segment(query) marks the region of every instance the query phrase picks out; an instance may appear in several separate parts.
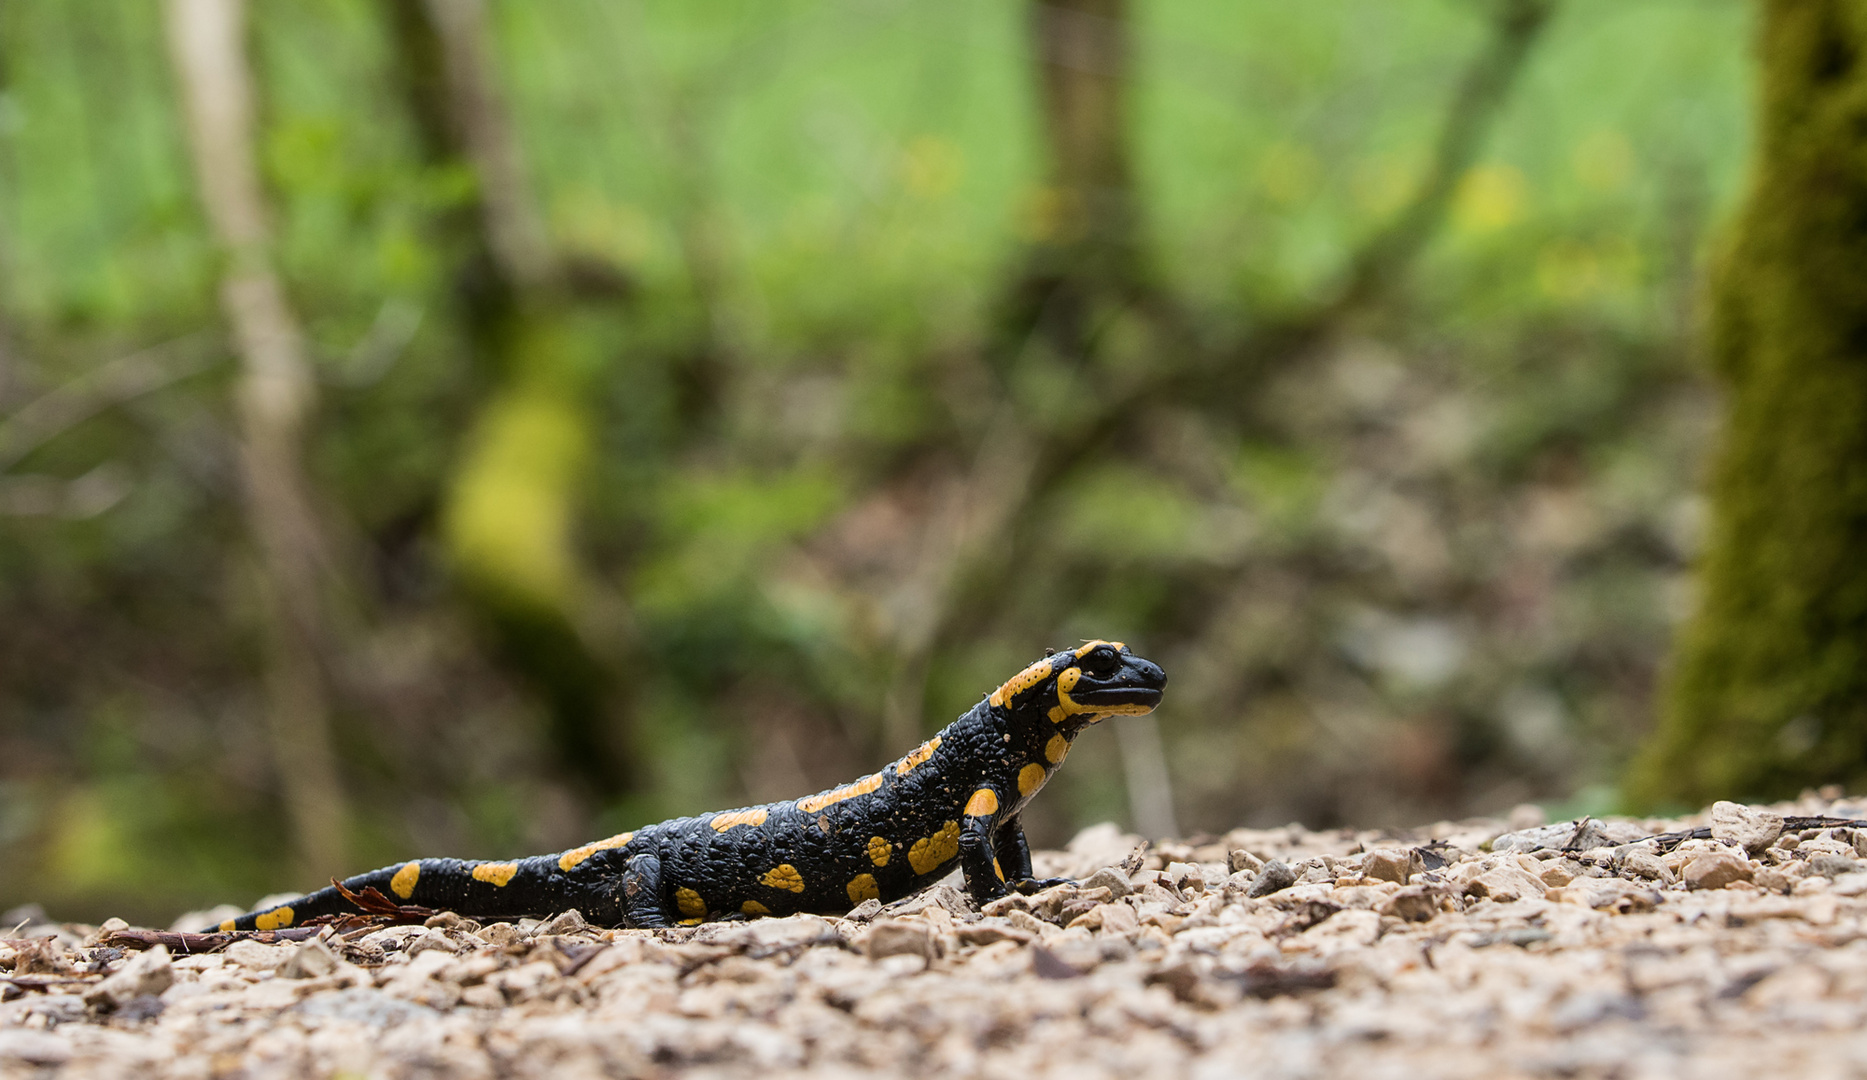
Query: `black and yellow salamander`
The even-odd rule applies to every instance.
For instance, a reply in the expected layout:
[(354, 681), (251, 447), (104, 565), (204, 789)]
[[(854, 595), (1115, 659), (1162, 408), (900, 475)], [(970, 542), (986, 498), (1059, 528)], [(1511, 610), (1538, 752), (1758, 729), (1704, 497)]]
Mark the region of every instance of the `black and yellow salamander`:
[[(666, 821), (554, 854), (511, 861), (413, 860), (347, 879), (343, 886), (354, 894), (372, 886), (401, 902), (479, 917), (541, 916), (576, 907), (595, 925), (661, 927), (729, 917), (844, 912), (870, 898), (887, 902), (910, 895), (960, 865), (969, 895), (978, 903), (1053, 883), (1034, 880), (1030, 851), (1018, 815), (1064, 760), (1074, 739), (1091, 725), (1112, 715), (1148, 714), (1161, 699), (1167, 677), (1157, 665), (1130, 653), (1125, 644), (1098, 640), (1040, 659), (1010, 679), (952, 724), (900, 759), (854, 782), (804, 798)], [(220, 924), (219, 931), (282, 929), (314, 917), (355, 912), (357, 908), (333, 887)]]

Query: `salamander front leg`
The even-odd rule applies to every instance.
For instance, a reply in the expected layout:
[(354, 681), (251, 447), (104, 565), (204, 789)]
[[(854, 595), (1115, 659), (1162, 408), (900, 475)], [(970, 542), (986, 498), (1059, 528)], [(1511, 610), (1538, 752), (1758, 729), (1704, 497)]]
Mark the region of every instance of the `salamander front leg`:
[(622, 881), (624, 923), (631, 928), (666, 928), (672, 925), (662, 902), (661, 863), (654, 854), (641, 854), (630, 859), (624, 871)]
[(1029, 845), (1018, 816), (1014, 815), (999, 825), (997, 833), (998, 858), (1009, 888), (1028, 895), (1056, 885), (1071, 883), (1072, 879), (1062, 877), (1041, 879), (1035, 879)]
[(991, 835), (991, 818), (982, 816), (968, 818), (959, 838), (959, 859), (968, 894), (975, 903), (981, 906), (1007, 894), (997, 862)]

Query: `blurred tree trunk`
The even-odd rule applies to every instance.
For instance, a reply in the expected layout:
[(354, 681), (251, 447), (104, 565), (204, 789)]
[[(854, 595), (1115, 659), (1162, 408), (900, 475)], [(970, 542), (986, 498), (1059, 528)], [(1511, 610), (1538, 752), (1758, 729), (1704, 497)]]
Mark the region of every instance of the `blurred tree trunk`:
[(1729, 396), (1723, 443), (1712, 475), (1709, 531), (1700, 567), (1698, 612), (1680, 637), (1664, 699), (1661, 725), (1630, 776), (1629, 795), (1643, 803), (1789, 795), (1819, 782), (1867, 782), (1867, 5), (1855, 0), (1770, 0), (1762, 5), (1760, 111), (1751, 189), (1716, 271), (1711, 298), (1714, 363)]
[(1005, 304), (1006, 343), (1014, 350), (1035, 333), (1065, 357), (1081, 358), (1091, 346), (1090, 339), (1110, 305), (1129, 304), (1148, 295), (1148, 280), (1140, 237), (1140, 220), (1127, 134), (1130, 42), (1127, 0), (1032, 0), (1029, 11), (1047, 166), (1046, 184), (1027, 211), (1032, 244)]
[(318, 588), (323, 547), (302, 460), (305, 431), (316, 393), (297, 321), (271, 262), (270, 223), (256, 156), (253, 87), (246, 55), (246, 14), (243, 0), (168, 0), (166, 19), (172, 62), (180, 88), (201, 198), (224, 260), (220, 299), (242, 365), (234, 403), (241, 435), (240, 458), (248, 524), (256, 549), (256, 574), (266, 652), (269, 734), (303, 873), (314, 881), (344, 867), (345, 810), (332, 749), (326, 687), (319, 656), (325, 622)]
[(565, 269), (549, 250), (492, 64), (484, 7), (480, 0), (384, 0), (405, 98), (430, 166), (472, 176), (471, 192), (436, 218), (432, 234), (454, 263), (454, 298), (478, 369), (490, 387), (484, 408), (465, 440), (463, 458), (444, 499), (441, 535), (455, 570), (483, 618), (503, 659), (536, 689), (548, 707), (552, 745), (561, 767), (599, 798), (632, 790), (630, 706), (605, 648), (592, 647), (588, 621), (590, 584), (577, 558), (573, 536), (576, 508), (594, 437), (589, 397), (603, 358), (594, 351), (602, 313), (593, 302), (618, 298), (622, 283), (589, 267)]

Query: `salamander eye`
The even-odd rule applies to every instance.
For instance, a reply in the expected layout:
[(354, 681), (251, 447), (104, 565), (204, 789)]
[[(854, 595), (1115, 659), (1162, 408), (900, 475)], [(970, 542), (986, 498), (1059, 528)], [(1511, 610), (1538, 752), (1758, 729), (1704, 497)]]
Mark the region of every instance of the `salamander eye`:
[(1084, 669), (1090, 674), (1099, 678), (1114, 674), (1119, 669), (1119, 661), (1117, 653), (1113, 647), (1105, 645), (1092, 650), (1081, 662)]

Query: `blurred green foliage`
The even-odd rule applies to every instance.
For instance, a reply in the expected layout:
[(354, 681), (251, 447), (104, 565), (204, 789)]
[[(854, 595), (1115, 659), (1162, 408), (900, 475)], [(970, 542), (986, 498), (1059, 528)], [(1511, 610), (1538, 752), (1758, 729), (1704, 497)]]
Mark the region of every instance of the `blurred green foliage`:
[[(1001, 0), (941, 4), (602, 0), (492, 4), (500, 78), (553, 247), (626, 276), (632, 298), (608, 316), (560, 327), (569, 361), (541, 383), (492, 384), (470, 361), (430, 221), (474, 194), (473, 176), (421, 163), (377, 7), (366, 0), (257, 0), (253, 48), (283, 274), (310, 335), (324, 398), (308, 458), (347, 577), (328, 655), (359, 869), (415, 854), (504, 855), (558, 847), (651, 818), (815, 791), (898, 753), (882, 711), (903, 687), (930, 732), (1050, 644), (1121, 637), (1172, 673), (1160, 724), (1180, 823), (1187, 830), (1284, 821), (1402, 823), (1566, 796), (1609, 779), (1643, 729), (1700, 514), (1691, 493), (1711, 421), (1692, 319), (1700, 248), (1731, 196), (1746, 152), (1747, 10), (1739, 0), (1566, 0), (1437, 235), (1402, 287), (1310, 354), (1229, 387), (1264, 422), (1236, 425), (1194, 399), (1151, 402), (1040, 500), (1001, 589), (954, 583), (960, 613), (928, 649), (924, 693), (903, 670), (906, 632), (934, 593), (916, 587), (1001, 406), (1054, 426), (1162, 358), (1115, 342), (1100, 370), (1028, 362), (1001, 388), (983, 360), (993, 309), (1022, 248), (1050, 230), (1023, 7)], [(215, 305), (215, 262), (187, 165), (156, 4), (41, 0), (0, 7), (1, 455), (30, 403), (162, 342), (153, 387), (115, 395), (0, 468), (0, 900), (164, 920), (183, 907), (292, 888), (264, 738), (227, 395), (232, 372)], [(1151, 258), (1200, 339), (1221, 340), (1320, 301), (1360, 245), (1411, 196), (1489, 5), (1459, 0), (1328, 4), (1137, 0), (1131, 130)], [(573, 610), (575, 628), (627, 686), (644, 784), (619, 798), (592, 801), (553, 768), (538, 695), (501, 662), (461, 597), (478, 559)], [(1115, 738), (1088, 739), (1026, 821), (1040, 844), (1128, 808)], [(725, 370), (717, 413), (693, 419), (678, 374), (704, 353)]]

